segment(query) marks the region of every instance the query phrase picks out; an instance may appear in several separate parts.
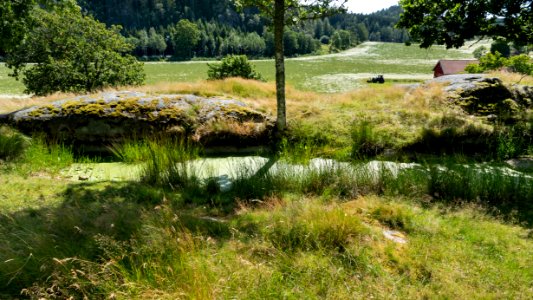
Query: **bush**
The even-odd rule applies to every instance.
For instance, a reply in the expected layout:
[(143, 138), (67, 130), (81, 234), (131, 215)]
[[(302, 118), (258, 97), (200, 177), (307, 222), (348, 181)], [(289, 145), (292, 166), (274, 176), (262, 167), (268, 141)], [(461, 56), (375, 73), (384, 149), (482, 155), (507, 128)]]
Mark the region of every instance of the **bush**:
[(486, 55), (486, 54), (488, 50), (485, 46), (480, 46), (473, 51), (473, 55), (476, 59), (480, 59), (482, 56)]
[(491, 44), (490, 52), (494, 54), (499, 53), (504, 57), (508, 58), (510, 56), (511, 52), (510, 46), (509, 45), (506, 41), (502, 40), (497, 40)]
[(508, 59), (507, 64), (507, 65), (511, 71), (525, 75), (533, 75), (533, 61), (529, 56), (525, 54), (521, 54), (521, 55), (514, 56)]
[(488, 53), (478, 59), (480, 60), (479, 64), (471, 64), (466, 67), (465, 71), (469, 73), (482, 73), (486, 71), (493, 70), (497, 70), (507, 66), (510, 71), (521, 74), (525, 76), (533, 74), (533, 60), (527, 55), (523, 54), (515, 56), (508, 58), (501, 56), (503, 55), (498, 52), (493, 53)]
[(493, 53), (488, 53), (484, 56), (482, 56), (478, 59), (480, 60), (479, 64), (471, 64), (466, 67), (465, 71), (469, 73), (481, 73), (490, 70), (497, 70), (504, 67), (507, 63), (507, 59), (498, 52)]
[(208, 64), (208, 79), (213, 80), (223, 79), (231, 77), (239, 77), (247, 79), (262, 80), (264, 79), (260, 74), (255, 71), (253, 66), (245, 55), (229, 55), (222, 59), (220, 64)]

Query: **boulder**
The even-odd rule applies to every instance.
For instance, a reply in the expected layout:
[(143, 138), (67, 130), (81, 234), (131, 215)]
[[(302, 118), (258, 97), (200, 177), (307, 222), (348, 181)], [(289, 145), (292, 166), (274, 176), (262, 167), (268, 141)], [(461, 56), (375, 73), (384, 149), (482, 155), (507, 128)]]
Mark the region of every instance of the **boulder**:
[(507, 164), (512, 168), (518, 171), (525, 172), (533, 172), (533, 157), (518, 157), (520, 158), (511, 159), (506, 161)]
[(473, 115), (488, 116), (496, 116), (505, 121), (513, 120), (518, 113), (526, 110), (532, 108), (533, 91), (533, 87), (529, 86), (517, 85), (507, 86), (498, 78), (490, 77), (480, 74), (457, 74), (438, 77), (431, 80), (429, 82), (445, 83), (444, 91), (447, 93), (447, 97), (462, 108), (468, 113)]
[(110, 92), (94, 95), (82, 96), (24, 109), (0, 116), (0, 123), (6, 123), (26, 134), (45, 134), (48, 138), (71, 144), (92, 148), (99, 147), (121, 142), (127, 139), (151, 137), (165, 135), (184, 137), (205, 146), (235, 145), (239, 147), (257, 146), (265, 143), (269, 138), (275, 123), (266, 115), (253, 109), (242, 102), (233, 99), (207, 98), (191, 95), (160, 95), (135, 92)]

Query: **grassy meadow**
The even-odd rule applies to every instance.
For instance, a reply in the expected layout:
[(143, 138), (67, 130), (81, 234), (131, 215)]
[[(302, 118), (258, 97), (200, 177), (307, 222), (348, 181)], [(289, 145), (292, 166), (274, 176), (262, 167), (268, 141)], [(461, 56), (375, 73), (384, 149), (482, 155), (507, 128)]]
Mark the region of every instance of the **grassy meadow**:
[[(432, 63), (442, 56), (458, 58), (471, 56), (464, 50), (449, 51), (436, 47), (428, 51), (401, 45), (369, 43), (339, 54), (291, 59), (287, 63), (288, 80), (287, 99), (289, 131), (276, 150), (262, 154), (266, 163), (258, 171), (244, 164), (228, 165), (232, 184), (222, 189), (221, 178), (209, 173), (206, 165), (191, 163), (204, 158), (202, 148), (177, 140), (134, 141), (112, 149), (110, 157), (79, 156), (71, 147), (24, 136), (12, 129), (0, 125), (0, 299), (417, 299), (529, 299), (533, 292), (533, 170), (514, 171), (504, 163), (508, 158), (533, 154), (533, 147), (521, 141), (524, 124), (506, 129), (471, 116), (446, 101), (440, 84), (411, 88), (392, 84), (366, 85), (364, 76), (381, 73), (399, 83), (420, 81), (431, 76)], [(239, 99), (261, 111), (274, 115), (276, 104), (272, 61), (257, 61), (257, 68), (270, 81), (260, 82), (237, 79), (207, 82), (205, 62), (146, 64), (148, 85), (128, 89), (156, 93), (183, 93)], [(71, 96), (59, 94), (43, 98), (0, 98), (0, 113)], [(0, 94), (21, 94), (21, 87), (5, 77), (5, 68), (0, 66)], [(336, 159), (317, 168), (308, 167), (316, 157)], [(497, 73), (507, 83), (517, 82), (521, 76)], [(521, 84), (533, 85), (533, 78), (527, 76)], [(388, 169), (387, 164), (405, 167)]]
[[(377, 43), (367, 42), (353, 49), (344, 52), (319, 56), (312, 56), (289, 59), (286, 61), (287, 83), (300, 90), (320, 92), (341, 92), (353, 90), (365, 86), (367, 79), (378, 74), (384, 74), (386, 79), (391, 79), (403, 82), (418, 82), (432, 78), (432, 69), (437, 61), (444, 58), (455, 59), (473, 58), (471, 52), (478, 45), (457, 50), (447, 50), (441, 46), (435, 46), (429, 49), (421, 49), (416, 45), (408, 46), (392, 43)], [(146, 63), (145, 68), (147, 76), (146, 85), (152, 85), (167, 82), (193, 82), (207, 79), (207, 61), (193, 61), (191, 62), (174, 62)], [(0, 94), (22, 94), (24, 89), (22, 84), (7, 76), (10, 72), (4, 65), (0, 65)], [(253, 62), (257, 70), (263, 75), (267, 81), (274, 81), (275, 74), (273, 60), (259, 60)]]

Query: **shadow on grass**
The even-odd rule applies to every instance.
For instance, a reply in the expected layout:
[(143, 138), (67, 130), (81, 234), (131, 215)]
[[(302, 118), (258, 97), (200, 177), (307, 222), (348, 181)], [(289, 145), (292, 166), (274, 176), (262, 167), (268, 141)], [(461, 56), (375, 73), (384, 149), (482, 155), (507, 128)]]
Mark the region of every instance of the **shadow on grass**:
[[(155, 220), (165, 222), (167, 217), (179, 219), (179, 226), (188, 232), (209, 235), (223, 240), (231, 235), (226, 224), (215, 219), (198, 217), (179, 210), (180, 196), (176, 194), (167, 194), (163, 191), (146, 185), (134, 182), (82, 183), (70, 184), (58, 196), (61, 200), (59, 205), (45, 207), (36, 209), (29, 208), (7, 214), (0, 214), (0, 299), (19, 298), (22, 290), (29, 288), (35, 292), (30, 295), (36, 297), (35, 286), (53, 288), (58, 288), (52, 292), (61, 295), (73, 294), (60, 289), (83, 289), (81, 282), (90, 282), (91, 278), (78, 279), (83, 277), (70, 271), (84, 268), (74, 264), (74, 260), (89, 265), (116, 258), (109, 254), (109, 250), (117, 245), (123, 245), (122, 252), (127, 251), (131, 240), (138, 239), (146, 228), (151, 226)], [(97, 299), (98, 288), (96, 284), (86, 291), (78, 291), (78, 296), (94, 294)], [(163, 206), (173, 207), (166, 210), (172, 212), (172, 216), (162, 216), (161, 210)]]

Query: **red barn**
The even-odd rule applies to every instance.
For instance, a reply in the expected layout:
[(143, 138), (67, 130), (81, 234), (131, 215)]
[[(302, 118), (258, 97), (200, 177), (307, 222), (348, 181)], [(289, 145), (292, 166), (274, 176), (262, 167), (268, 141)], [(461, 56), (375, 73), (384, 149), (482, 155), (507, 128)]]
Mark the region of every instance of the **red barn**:
[(479, 61), (477, 60), (439, 60), (433, 70), (434, 72), (434, 78), (446, 75), (456, 74), (464, 72), (465, 69), (467, 65), (475, 63), (479, 63)]

